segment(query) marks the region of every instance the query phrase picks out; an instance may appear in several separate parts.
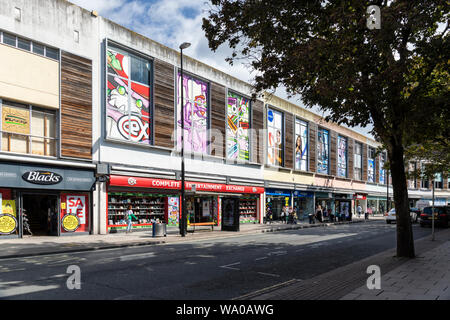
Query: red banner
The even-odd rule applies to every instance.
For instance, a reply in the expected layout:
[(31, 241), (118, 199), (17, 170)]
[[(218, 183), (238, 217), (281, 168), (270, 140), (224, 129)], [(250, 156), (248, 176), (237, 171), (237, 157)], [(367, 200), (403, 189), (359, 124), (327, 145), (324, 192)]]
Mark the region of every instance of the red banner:
[[(109, 184), (112, 186), (132, 187), (141, 188), (153, 188), (162, 189), (181, 190), (181, 182), (174, 180), (159, 179), (136, 177), (112, 175), (111, 174)], [(186, 190), (192, 190), (193, 185), (195, 185), (195, 190), (198, 191), (232, 193), (259, 194), (264, 193), (264, 188), (260, 187), (243, 186), (200, 182), (185, 182), (185, 186)]]

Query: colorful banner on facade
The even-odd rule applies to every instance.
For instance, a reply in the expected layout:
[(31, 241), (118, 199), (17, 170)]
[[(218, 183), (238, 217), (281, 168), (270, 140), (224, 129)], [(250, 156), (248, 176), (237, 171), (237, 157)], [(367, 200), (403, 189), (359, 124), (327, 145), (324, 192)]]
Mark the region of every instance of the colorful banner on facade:
[(337, 172), (338, 176), (343, 177), (347, 177), (347, 139), (344, 137), (338, 136), (338, 163)]
[[(195, 78), (189, 75), (183, 74), (183, 84), (180, 88), (181, 74), (178, 74), (177, 79), (177, 88), (178, 93), (177, 98), (177, 146), (178, 150), (181, 150), (181, 131), (182, 127), (181, 116), (181, 109), (183, 109), (184, 117), (184, 144), (185, 152), (192, 152), (207, 153), (208, 131), (209, 103), (209, 87), (208, 83)], [(183, 90), (183, 102), (181, 102), (181, 90)]]
[(317, 154), (317, 172), (323, 174), (329, 174), (329, 131), (324, 129), (319, 129), (318, 131)]
[(279, 166), (283, 166), (284, 135), (283, 132), (283, 113), (270, 109), (268, 109), (267, 117), (268, 137), (267, 163), (270, 165)]
[[(147, 144), (151, 141), (150, 87), (150, 61), (132, 56), (125, 52), (121, 53), (108, 47), (107, 52), (107, 68), (108, 72), (107, 81), (106, 105), (107, 113), (106, 127), (107, 131), (107, 137), (115, 139)], [(131, 73), (131, 80), (129, 76)]]
[(308, 151), (308, 126), (307, 122), (296, 119), (295, 130), (296, 139), (295, 148), (295, 169), (300, 170), (307, 171), (308, 169), (307, 163)]
[(249, 160), (249, 148), (250, 108), (250, 100), (246, 98), (231, 92), (228, 92), (227, 103), (227, 122), (226, 126), (227, 142), (227, 158), (232, 159)]

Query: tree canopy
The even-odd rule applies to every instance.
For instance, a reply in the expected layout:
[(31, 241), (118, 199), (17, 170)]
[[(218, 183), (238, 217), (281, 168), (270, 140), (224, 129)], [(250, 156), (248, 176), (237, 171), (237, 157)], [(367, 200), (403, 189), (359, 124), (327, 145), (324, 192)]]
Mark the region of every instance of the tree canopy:
[[(450, 48), (448, 42), (448, 26), (449, 4), (446, 0), (423, 1), (395, 0), (366, 1), (356, 0), (293, 0), (212, 0), (208, 17), (203, 19), (203, 27), (211, 49), (216, 50), (225, 43), (234, 51), (227, 59), (231, 64), (238, 59), (246, 59), (258, 74), (254, 79), (255, 93), (284, 86), (290, 95), (300, 97), (306, 107), (317, 106), (328, 113), (327, 120), (352, 127), (373, 125), (372, 133), (386, 147), (392, 175), (395, 203), (397, 210), (397, 255), (413, 257), (414, 253), (411, 227), (409, 223), (409, 213), (404, 160), (405, 148), (428, 141), (433, 144), (437, 142), (435, 122), (442, 123), (442, 115), (448, 118), (448, 76)], [(381, 29), (368, 29), (367, 22), (369, 15), (366, 9), (371, 5), (379, 6), (381, 14)]]

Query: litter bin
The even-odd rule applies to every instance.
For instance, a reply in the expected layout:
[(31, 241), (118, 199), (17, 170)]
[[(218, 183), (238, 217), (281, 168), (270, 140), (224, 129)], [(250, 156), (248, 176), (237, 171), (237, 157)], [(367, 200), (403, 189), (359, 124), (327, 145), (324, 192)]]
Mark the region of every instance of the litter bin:
[(164, 238), (167, 234), (166, 225), (165, 223), (153, 223), (152, 236), (153, 237), (160, 237), (164, 236)]

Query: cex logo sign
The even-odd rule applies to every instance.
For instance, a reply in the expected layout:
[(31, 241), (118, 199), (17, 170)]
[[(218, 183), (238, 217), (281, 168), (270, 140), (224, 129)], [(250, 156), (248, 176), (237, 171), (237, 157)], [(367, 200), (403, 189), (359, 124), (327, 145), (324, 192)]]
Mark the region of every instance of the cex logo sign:
[(128, 184), (131, 186), (136, 185), (137, 183), (136, 179), (130, 177), (128, 180)]

